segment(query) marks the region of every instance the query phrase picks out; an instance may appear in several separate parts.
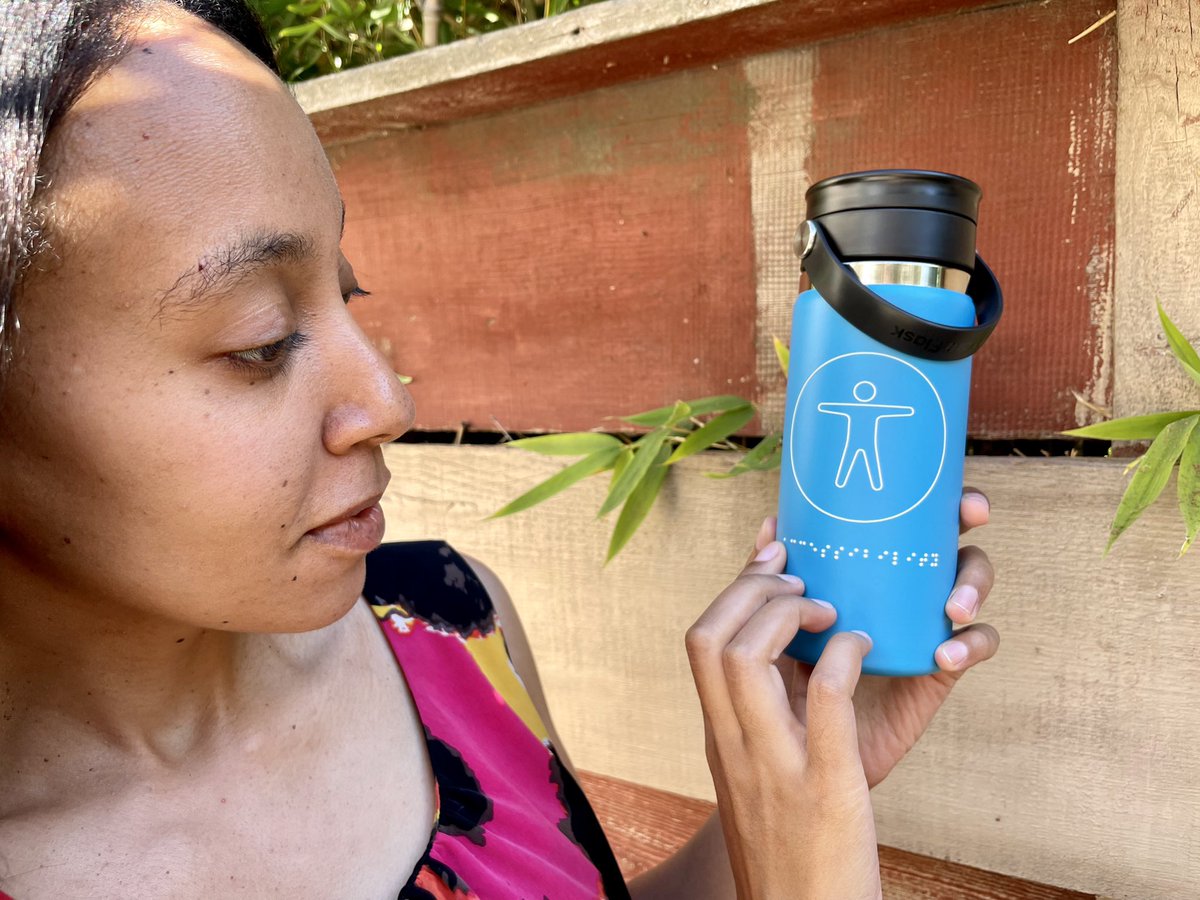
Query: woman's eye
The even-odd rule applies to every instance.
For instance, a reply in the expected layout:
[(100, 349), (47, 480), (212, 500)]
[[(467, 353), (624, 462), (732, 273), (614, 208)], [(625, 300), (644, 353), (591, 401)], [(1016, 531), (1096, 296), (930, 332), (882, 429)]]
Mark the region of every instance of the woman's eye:
[(308, 336), (302, 332), (296, 331), (277, 341), (254, 348), (228, 353), (227, 358), (237, 366), (255, 374), (266, 375), (273, 375), (283, 371), (294, 352), (308, 341)]
[(370, 296), (371, 292), (364, 289), (361, 286), (355, 285), (352, 289), (342, 295), (343, 301), (348, 304), (353, 298)]

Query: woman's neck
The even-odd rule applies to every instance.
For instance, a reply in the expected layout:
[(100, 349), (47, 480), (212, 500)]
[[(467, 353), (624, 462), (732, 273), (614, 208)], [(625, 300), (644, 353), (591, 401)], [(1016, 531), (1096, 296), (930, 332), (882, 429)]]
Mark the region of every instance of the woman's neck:
[(18, 584), (0, 579), (0, 759), (60, 757), (73, 751), (119, 757), (143, 770), (172, 769), (234, 743), (253, 742), (275, 703), (277, 707), (296, 691), (307, 690), (347, 627), (349, 616), (319, 631), (292, 635), (234, 633), (185, 625), (117, 603), (39, 589), (34, 578)]

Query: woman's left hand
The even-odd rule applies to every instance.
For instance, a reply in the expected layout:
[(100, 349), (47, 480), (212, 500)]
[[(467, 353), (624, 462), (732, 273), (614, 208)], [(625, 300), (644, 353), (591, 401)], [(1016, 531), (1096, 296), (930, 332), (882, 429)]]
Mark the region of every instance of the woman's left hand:
[[(1000, 637), (994, 627), (974, 621), (993, 584), (994, 572), (986, 554), (976, 546), (965, 546), (959, 551), (957, 581), (945, 609), (950, 620), (961, 628), (938, 648), (934, 656), (940, 671), (925, 676), (907, 677), (862, 676), (854, 697), (860, 754), (869, 787), (878, 784), (915, 744), (956, 683), (970, 668), (996, 654)], [(989, 502), (980, 491), (965, 488), (960, 507), (960, 534), (988, 522)], [(776, 662), (794, 700), (805, 696), (812, 667), (783, 656)], [(759, 550), (775, 539), (773, 520), (767, 520), (755, 543)], [(792, 703), (797, 710), (804, 710), (805, 703)]]

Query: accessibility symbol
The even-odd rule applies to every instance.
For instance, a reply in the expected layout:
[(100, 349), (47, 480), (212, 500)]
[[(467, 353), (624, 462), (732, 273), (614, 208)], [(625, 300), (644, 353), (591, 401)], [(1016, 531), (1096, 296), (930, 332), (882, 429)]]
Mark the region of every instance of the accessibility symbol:
[(922, 503), (939, 480), (945, 459), (947, 429), (945, 409), (937, 390), (924, 373), (902, 358), (879, 352), (859, 352), (840, 355), (815, 368), (800, 388), (792, 412), (789, 435), (792, 475), (806, 501), (825, 515), (848, 522), (878, 522), (900, 517)]
[(846, 421), (846, 439), (835, 480), (836, 487), (845, 488), (855, 464), (861, 458), (865, 466), (871, 489), (878, 492), (884, 488), (879, 455), (879, 426), (882, 419), (914, 416), (915, 410), (912, 406), (878, 404), (869, 402), (877, 395), (876, 385), (869, 381), (860, 381), (853, 388), (854, 403), (819, 403), (817, 408), (820, 413), (844, 417)]

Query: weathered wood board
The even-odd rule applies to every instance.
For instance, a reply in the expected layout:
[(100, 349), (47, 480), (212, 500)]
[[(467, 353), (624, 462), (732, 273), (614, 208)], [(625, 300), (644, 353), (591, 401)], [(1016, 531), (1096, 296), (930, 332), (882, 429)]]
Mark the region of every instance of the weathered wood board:
[(859, 31), (867, 21), (873, 29), (920, 18), (1003, 4), (1003, 0), (861, 0), (853, 5), (824, 3), (816, 0), (628, 0), (599, 4), (526, 25), (299, 84), (294, 89), (323, 139), (332, 144), (407, 128), (461, 120), (674, 72)]
[(1135, 0), (1121, 4), (1118, 18), (1120, 89), (1117, 127), (1116, 290), (1114, 345), (1117, 378), (1113, 404), (1117, 415), (1131, 415), (1167, 409), (1200, 408), (1200, 388), (1179, 368), (1170, 352), (1154, 304), (1159, 300), (1186, 337), (1200, 347), (1200, 272), (1196, 263), (1200, 237), (1200, 203), (1198, 177), (1200, 170), (1200, 136), (1200, 50), (1195, 33), (1200, 11), (1190, 0)]
[[(1000, 577), (984, 617), (998, 626), (1004, 639), (999, 657), (965, 679), (925, 738), (875, 795), (881, 842), (910, 851), (1112, 898), (1163, 900), (1200, 895), (1200, 756), (1194, 746), (1200, 729), (1199, 556), (1175, 560), (1183, 526), (1169, 505), (1155, 507), (1102, 559), (1107, 526), (1123, 487), (1122, 466), (1112, 461), (969, 458), (966, 476), (991, 494), (994, 520), (976, 538), (995, 561)], [(641, 534), (608, 567), (601, 567), (610, 523), (594, 519), (605, 486), (595, 479), (517, 518), (485, 521), (487, 514), (561, 466), (561, 461), (503, 448), (391, 445), (386, 452), (394, 477), (385, 501), (391, 539), (443, 537), (490, 565), (508, 585), (522, 612), (559, 730), (580, 768), (711, 800), (700, 719), (682, 646), (682, 633), (740, 566), (759, 520), (772, 509), (776, 483), (767, 477), (717, 483), (703, 476), (723, 462), (710, 456), (680, 464)]]
[[(783, 384), (769, 347), (771, 334), (785, 335), (799, 271), (789, 240), (803, 213), (803, 191), (815, 178), (866, 166), (942, 167), (978, 178), (986, 189), (980, 244), (1007, 287), (1007, 319), (979, 358), (970, 431), (980, 437), (1043, 437), (1092, 417), (1073, 392), (1103, 407), (1110, 402), (1116, 39), (1112, 23), (1072, 46), (1065, 42), (1096, 18), (1093, 6), (1081, 0), (973, 9), (910, 23), (883, 15), (863, 34), (796, 23), (849, 7), (796, 4), (788, 33), (797, 46), (771, 53), (736, 29), (710, 49), (681, 24), (674, 37), (694, 57), (685, 69), (665, 44), (671, 29), (655, 31), (655, 52), (675, 60), (658, 78), (602, 86), (579, 80), (572, 94), (532, 95), (507, 83), (573, 57), (563, 46), (552, 55), (531, 39), (526, 65), (509, 56), (498, 62), (489, 87), (509, 100), (485, 109), (451, 107), (433, 124), (348, 142), (329, 129), (339, 83), (349, 106), (377, 106), (353, 71), (306, 91), (349, 206), (345, 249), (376, 296), (358, 308), (360, 321), (401, 372), (414, 376), (420, 429), (567, 430), (602, 426), (606, 418), (682, 398), (734, 391), (760, 401), (765, 417), (752, 431), (779, 425)], [(379, 95), (403, 109), (412, 92), (450, 90), (457, 82), (442, 60), (417, 88), (405, 80), (405, 59), (386, 64), (369, 79)], [(595, 16), (627, 15), (654, 4), (625, 2)], [(782, 15), (780, 4), (747, 3), (759, 15)], [(643, 59), (647, 37), (621, 50)]]

